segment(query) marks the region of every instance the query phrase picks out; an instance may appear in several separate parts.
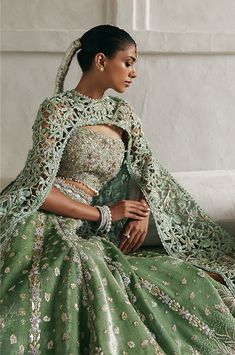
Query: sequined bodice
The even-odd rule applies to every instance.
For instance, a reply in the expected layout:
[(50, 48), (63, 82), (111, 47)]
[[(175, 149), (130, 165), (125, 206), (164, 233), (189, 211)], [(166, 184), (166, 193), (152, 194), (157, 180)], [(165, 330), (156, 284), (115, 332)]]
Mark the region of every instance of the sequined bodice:
[(112, 138), (93, 130), (81, 127), (76, 129), (70, 138), (64, 150), (57, 176), (67, 179), (71, 179), (75, 181), (80, 181), (97, 193), (102, 187), (102, 186), (116, 175), (121, 167), (125, 151), (125, 147), (123, 141), (120, 139)]

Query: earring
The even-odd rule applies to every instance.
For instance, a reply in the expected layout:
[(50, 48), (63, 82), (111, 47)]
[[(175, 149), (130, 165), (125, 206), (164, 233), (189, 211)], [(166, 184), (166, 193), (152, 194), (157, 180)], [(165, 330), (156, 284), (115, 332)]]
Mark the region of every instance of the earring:
[(102, 71), (103, 73), (104, 69), (103, 67), (102, 67), (100, 67), (100, 71)]

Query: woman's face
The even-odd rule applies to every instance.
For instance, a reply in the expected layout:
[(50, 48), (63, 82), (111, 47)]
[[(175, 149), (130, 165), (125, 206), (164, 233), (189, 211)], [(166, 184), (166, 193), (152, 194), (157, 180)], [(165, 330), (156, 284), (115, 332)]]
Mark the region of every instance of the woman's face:
[(135, 64), (137, 59), (136, 46), (134, 45), (129, 45), (123, 50), (118, 51), (114, 57), (110, 59), (106, 57), (104, 65), (104, 70), (103, 74), (105, 75), (104, 80), (107, 87), (112, 89), (119, 93), (123, 93), (131, 84), (134, 78), (136, 78), (136, 73)]

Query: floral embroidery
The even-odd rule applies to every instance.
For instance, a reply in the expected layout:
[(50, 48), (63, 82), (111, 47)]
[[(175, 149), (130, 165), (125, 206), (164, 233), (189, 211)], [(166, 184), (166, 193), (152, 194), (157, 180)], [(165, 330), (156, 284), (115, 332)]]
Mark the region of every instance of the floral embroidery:
[(20, 345), (18, 351), (17, 355), (18, 354), (19, 355), (23, 355), (25, 350), (24, 346), (22, 345)]
[(122, 320), (126, 320), (128, 316), (127, 317), (127, 313), (123, 312), (122, 311), (121, 316)]
[(213, 330), (209, 328), (209, 326), (202, 322), (199, 318), (192, 314), (186, 309), (177, 302), (176, 301), (172, 299), (166, 294), (157, 286), (141, 278), (140, 277), (140, 281), (142, 285), (142, 286), (149, 290), (150, 293), (158, 297), (163, 303), (167, 304), (169, 308), (178, 313), (182, 318), (187, 320), (191, 325), (197, 328), (202, 332), (208, 336), (209, 338), (214, 335), (214, 331)]
[(143, 348), (147, 347), (147, 346), (149, 342), (147, 339), (145, 341), (144, 339), (141, 343), (141, 345)]
[(25, 309), (21, 307), (20, 309), (19, 307), (18, 314), (21, 316), (25, 316), (26, 314), (26, 313)]
[[(131, 134), (128, 145), (133, 147), (131, 154), (127, 154), (124, 164), (117, 176), (102, 192), (99, 197), (103, 204), (125, 196), (131, 175), (135, 178), (138, 186), (142, 188), (150, 202), (165, 247), (174, 257), (159, 256), (158, 252), (146, 251), (137, 252), (126, 257), (115, 246), (113, 242), (121, 228), (121, 224), (114, 225), (110, 235), (96, 235), (96, 227), (79, 220), (74, 220), (35, 210), (37, 204), (42, 202), (41, 198), (53, 180), (56, 173), (53, 158), (59, 163), (66, 136), (82, 123), (108, 123), (105, 111), (102, 120), (90, 121), (91, 111), (88, 104), (87, 117), (82, 103), (81, 107), (84, 117), (78, 120), (77, 112), (64, 110), (59, 120), (47, 100), (46, 109), (49, 116), (39, 119), (35, 126), (45, 143), (47, 152), (51, 160), (51, 165), (46, 158), (40, 166), (40, 185), (32, 173), (32, 190), (21, 191), (22, 205), (34, 209), (35, 213), (17, 226), (17, 235), (8, 240), (6, 263), (3, 268), (3, 276), (7, 281), (6, 291), (10, 301), (14, 300), (16, 309), (2, 322), (4, 332), (8, 328), (7, 339), (9, 346), (17, 353), (27, 351), (21, 344), (20, 327), (30, 330), (30, 354), (35, 355), (47, 351), (51, 353), (59, 351), (73, 355), (81, 351), (85, 354), (109, 354), (111, 345), (113, 354), (147, 353), (162, 354), (169, 335), (172, 345), (170, 352), (199, 354), (199, 350), (210, 353), (212, 348), (219, 353), (232, 353), (232, 317), (229, 310), (234, 308), (234, 300), (228, 290), (209, 279), (205, 271), (198, 271), (177, 257), (196, 263), (196, 256), (197, 243), (203, 241), (198, 250), (202, 251), (202, 266), (214, 267), (208, 261), (209, 248), (201, 236), (208, 229), (203, 229), (203, 216), (187, 195), (180, 199), (181, 191), (157, 164), (158, 172), (149, 174), (157, 167), (153, 163), (140, 129), (140, 124), (128, 113), (123, 102), (115, 108), (118, 116), (113, 120), (114, 101), (110, 99), (110, 122), (114, 122)], [(18, 249), (21, 253), (22, 268), (18, 271), (9, 255), (15, 258), (19, 257)], [(31, 310), (27, 310), (29, 295), (23, 282), (27, 279), (29, 273)], [(192, 229), (192, 238), (182, 220), (187, 221)], [(33, 193), (32, 205), (28, 205), (27, 194)], [(187, 339), (182, 332), (183, 326), (187, 327)], [(136, 170), (139, 166), (144, 166), (143, 174)], [(11, 319), (18, 328), (9, 327)], [(83, 195), (83, 203), (92, 203)], [(223, 235), (216, 245), (223, 245)], [(49, 126), (40, 126), (40, 119)], [(8, 301), (5, 294), (1, 304)], [(19, 242), (27, 248), (19, 248)], [(43, 341), (40, 349), (40, 341), (44, 335)], [(16, 256), (11, 250), (17, 250)], [(190, 279), (190, 270), (194, 276)], [(209, 224), (210, 228), (214, 229), (213, 224)], [(18, 277), (13, 278), (15, 271)], [(212, 234), (205, 233), (212, 238)], [(185, 303), (181, 302), (181, 295)], [(158, 342), (162, 344), (162, 351)]]
[(16, 344), (17, 342), (17, 338), (13, 333), (10, 337), (10, 343), (12, 344)]
[(189, 296), (190, 301), (191, 300), (195, 298), (195, 293), (192, 291)]
[(130, 347), (128, 348), (134, 348), (135, 347), (135, 343), (132, 341), (130, 341), (126, 344)]
[(43, 321), (48, 322), (52, 319), (48, 316), (44, 316), (43, 319)]
[(69, 319), (68, 314), (63, 312), (61, 318), (63, 322), (65, 322)]
[(51, 340), (47, 343), (47, 347), (49, 350), (53, 349), (54, 343), (53, 345), (53, 340)]
[(44, 297), (47, 302), (51, 301), (50, 300), (51, 294), (49, 293), (44, 293)]
[(60, 270), (57, 268), (56, 267), (54, 271), (55, 275), (55, 276), (59, 276), (60, 274)]
[(29, 334), (29, 338), (30, 354), (35, 355), (40, 354), (39, 346), (40, 346), (39, 342), (40, 338), (40, 329), (39, 325), (41, 320), (40, 317), (41, 316), (40, 309), (41, 304), (40, 291), (39, 266), (40, 259), (41, 255), (43, 242), (44, 222), (44, 213), (39, 213), (38, 217), (38, 221), (36, 227), (36, 231), (34, 247), (34, 251), (32, 268), (29, 274), (29, 280), (31, 292), (31, 304), (32, 310), (31, 317), (30, 322), (31, 320), (31, 328)]
[[(113, 124), (125, 130), (128, 135), (128, 144), (125, 162), (120, 172), (105, 188), (97, 198), (97, 202), (107, 199), (112, 201), (123, 199), (128, 193), (130, 179), (133, 179), (144, 195), (150, 206), (152, 214), (165, 250), (171, 255), (189, 262), (204, 269), (220, 273), (228, 283), (229, 288), (234, 291), (233, 281), (235, 277), (234, 260), (234, 239), (207, 215), (198, 205), (193, 198), (153, 156), (148, 143), (142, 131), (141, 121), (125, 100), (113, 97), (107, 97), (101, 102), (92, 101), (88, 98), (77, 95), (73, 89), (56, 95), (44, 101), (40, 106), (36, 120), (33, 126), (33, 148), (29, 153), (25, 167), (14, 182), (4, 190), (1, 198), (2, 224), (2, 235), (8, 235), (4, 242), (3, 251), (8, 244), (9, 237), (19, 221), (38, 209), (50, 190), (57, 173), (62, 155), (69, 138), (77, 127), (86, 125)], [(110, 239), (115, 239), (113, 233), (117, 236), (124, 223), (119, 223), (110, 231)]]

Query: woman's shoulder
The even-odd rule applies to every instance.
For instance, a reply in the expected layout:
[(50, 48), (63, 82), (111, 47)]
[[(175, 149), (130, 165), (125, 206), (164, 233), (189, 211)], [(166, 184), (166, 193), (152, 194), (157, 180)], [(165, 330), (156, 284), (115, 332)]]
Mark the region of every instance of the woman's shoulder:
[(124, 118), (125, 116), (125, 120), (128, 119), (131, 121), (131, 124), (137, 127), (142, 130), (142, 123), (141, 119), (132, 106), (126, 99), (118, 96), (109, 96), (111, 99), (117, 103), (117, 109)]
[(41, 106), (52, 105), (58, 105), (59, 108), (62, 104), (70, 103), (71, 105), (71, 99), (72, 101), (73, 97), (71, 90), (66, 90), (68, 91), (65, 91), (51, 95), (44, 98), (41, 104)]
[[(74, 89), (70, 90), (64, 91), (63, 92), (52, 95), (47, 97), (42, 101), (41, 105), (46, 105), (50, 104), (55, 105), (66, 104), (66, 103), (70, 105), (75, 104), (79, 102), (79, 104), (86, 101), (86, 95), (82, 96), (77, 95)], [(123, 98), (118, 96), (104, 94), (104, 99), (115, 105), (122, 105), (127, 107), (131, 107), (129, 103)], [(89, 103), (96, 103), (96, 100), (87, 100), (91, 102)]]
[(111, 100), (113, 100), (115, 102), (125, 105), (129, 105), (129, 104), (125, 98), (119, 96), (111, 95), (106, 96)]
[[(40, 106), (40, 111), (41, 113), (45, 112), (53, 114), (57, 113), (60, 114), (70, 113), (72, 109), (77, 109), (82, 112), (84, 106), (91, 104), (96, 106), (96, 103), (100, 104), (100, 101), (92, 100), (86, 100), (86, 97), (80, 97), (76, 94), (74, 89), (55, 94), (45, 98)], [(123, 115), (127, 115), (133, 118), (137, 115), (135, 113), (133, 108), (129, 102), (124, 98), (119, 96), (111, 95), (104, 95), (104, 102), (109, 109), (122, 112)]]
[[(33, 129), (40, 129), (40, 127), (46, 127), (53, 130), (56, 126), (66, 120), (68, 126), (70, 121), (77, 120), (77, 113), (83, 111), (83, 109), (88, 107), (90, 103), (94, 108), (95, 112), (100, 109), (103, 110), (102, 105), (100, 107), (100, 101), (90, 100), (86, 100), (86, 97), (78, 97), (74, 91), (76, 90), (69, 90), (59, 93), (55, 94), (45, 98), (41, 104), (35, 121), (33, 125)], [(133, 122), (139, 121), (138, 117), (135, 113), (132, 107), (125, 98), (119, 96), (109, 95), (105, 95), (104, 101), (107, 109), (110, 112), (117, 112), (123, 117), (127, 120), (129, 118)], [(97, 107), (94, 106), (98, 103)], [(74, 112), (76, 113), (74, 116)]]
[(32, 127), (34, 131), (43, 127), (47, 127), (48, 129), (52, 127), (58, 123), (66, 119), (73, 105), (72, 101), (72, 97), (69, 93), (69, 91), (66, 91), (45, 97), (39, 106), (38, 112), (35, 120)]
[(110, 100), (114, 102), (114, 104), (116, 104), (119, 109), (124, 110), (129, 113), (134, 114), (134, 110), (132, 106), (125, 98), (118, 96), (108, 95), (110, 96), (108, 96)]
[[(43, 100), (42, 104), (50, 104), (48, 103), (56, 104), (68, 102), (69, 103), (76, 101), (76, 100), (78, 97), (74, 92), (76, 91), (73, 89), (71, 90), (63, 91), (63, 92), (52, 95), (47, 97)], [(133, 110), (132, 106), (131, 106), (125, 98), (119, 96), (111, 95), (105, 95), (104, 97), (115, 104), (125, 106)], [(82, 99), (83, 99), (82, 95), (81, 98)]]

